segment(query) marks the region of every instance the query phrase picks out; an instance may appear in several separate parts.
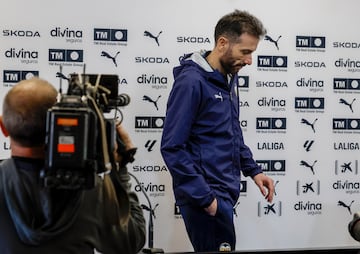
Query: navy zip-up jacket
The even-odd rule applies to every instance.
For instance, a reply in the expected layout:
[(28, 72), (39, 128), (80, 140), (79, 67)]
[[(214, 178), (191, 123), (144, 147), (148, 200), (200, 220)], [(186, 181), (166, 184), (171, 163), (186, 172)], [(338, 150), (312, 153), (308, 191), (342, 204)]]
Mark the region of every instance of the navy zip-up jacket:
[(239, 121), (239, 100), (237, 93), (238, 76), (234, 75), (229, 81), (217, 70), (213, 70), (204, 57), (208, 52), (186, 55), (181, 61), (179, 66), (174, 68), (173, 74), (175, 82), (168, 98), (167, 111), (163, 130), (161, 146), (161, 153), (173, 179), (173, 189), (177, 205), (189, 204), (201, 207), (208, 207), (216, 196), (230, 200), (234, 205), (239, 197), (240, 189), (240, 170), (244, 176), (254, 176), (262, 171), (254, 160), (249, 147), (245, 145)]

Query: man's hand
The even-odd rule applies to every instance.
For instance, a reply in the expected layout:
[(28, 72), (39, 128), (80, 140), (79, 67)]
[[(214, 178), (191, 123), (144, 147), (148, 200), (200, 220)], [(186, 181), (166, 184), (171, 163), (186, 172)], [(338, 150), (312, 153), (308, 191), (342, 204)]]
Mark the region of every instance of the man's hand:
[(212, 216), (216, 216), (215, 215), (217, 211), (217, 199), (215, 198), (210, 205), (211, 206), (209, 206), (206, 208), (204, 208), (207, 213)]
[(271, 203), (273, 199), (275, 189), (274, 185), (274, 181), (269, 177), (262, 173), (261, 173), (254, 176), (253, 179), (255, 183), (259, 188), (263, 196), (265, 196), (266, 200)]
[(116, 130), (119, 135), (125, 146), (125, 150), (129, 150), (134, 148), (135, 147), (128, 133), (125, 129), (121, 123), (120, 123), (116, 125)]

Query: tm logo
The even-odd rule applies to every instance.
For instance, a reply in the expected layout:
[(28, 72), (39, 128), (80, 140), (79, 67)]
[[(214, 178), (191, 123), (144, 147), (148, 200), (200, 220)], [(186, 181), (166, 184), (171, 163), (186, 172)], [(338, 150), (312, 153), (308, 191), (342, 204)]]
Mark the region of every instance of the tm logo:
[(334, 118), (333, 121), (333, 130), (360, 130), (360, 119), (354, 119), (338, 118)]
[(317, 48), (321, 49), (325, 48), (325, 41), (326, 43), (325, 37), (319, 36), (296, 36), (296, 47), (299, 48)]
[(263, 170), (261, 171), (272, 172), (285, 172), (286, 168), (286, 165), (285, 160), (256, 160), (256, 162), (260, 167)]
[(296, 97), (295, 100), (295, 109), (324, 109), (325, 100), (324, 98), (308, 97)]
[(95, 28), (94, 31), (94, 40), (97, 41), (103, 41), (122, 42), (126, 42), (127, 40), (127, 30), (125, 29), (111, 29)]
[(238, 76), (238, 87), (241, 88), (249, 88), (249, 76)]
[(64, 62), (83, 62), (83, 50), (62, 49), (61, 49), (49, 49), (49, 52), (48, 59), (51, 63), (53, 61)]
[(265, 117), (267, 118), (262, 118), (258, 117), (260, 118), (256, 118), (256, 129), (286, 129), (286, 118), (271, 118)]
[(360, 89), (360, 79), (348, 78), (334, 78), (333, 81), (333, 89), (336, 90), (344, 90), (355, 91), (359, 91)]
[(39, 76), (39, 71), (35, 71), (17, 70), (4, 70), (3, 73), (3, 82), (6, 83), (17, 83), (22, 80), (29, 79), (35, 76)]
[(259, 55), (258, 58), (258, 67), (273, 68), (287, 68), (288, 65), (287, 56), (271, 56)]
[(142, 116), (138, 116), (136, 117), (135, 118), (135, 128), (138, 129), (159, 129), (163, 128), (165, 117), (160, 117)]

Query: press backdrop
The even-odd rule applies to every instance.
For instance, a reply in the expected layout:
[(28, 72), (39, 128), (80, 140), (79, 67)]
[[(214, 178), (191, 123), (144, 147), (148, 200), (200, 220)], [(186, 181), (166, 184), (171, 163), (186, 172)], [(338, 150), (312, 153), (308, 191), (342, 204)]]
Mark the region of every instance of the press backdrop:
[[(241, 197), (234, 208), (238, 250), (334, 248), (357, 247), (358, 243), (351, 239), (347, 231), (347, 225), (355, 211), (360, 210), (359, 190), (360, 110), (360, 36), (358, 31), (360, 2), (356, 0), (319, 0), (315, 1), (263, 0), (166, 0), (44, 1), (1, 0), (0, 33), (0, 99), (19, 80), (37, 75), (48, 80), (58, 88), (60, 81), (56, 74), (62, 64), (65, 77), (74, 72), (82, 73), (84, 63), (88, 74), (114, 74), (119, 76), (119, 93), (127, 93), (131, 98), (130, 105), (121, 108), (124, 123), (138, 149), (135, 162), (129, 166), (129, 171), (135, 175), (146, 192), (154, 209), (154, 246), (169, 251), (192, 251), (182, 220), (174, 203), (170, 174), (161, 157), (159, 149), (167, 98), (173, 82), (172, 71), (183, 54), (204, 49), (211, 50), (214, 44), (213, 35), (214, 26), (220, 17), (236, 8), (249, 11), (261, 19), (267, 28), (267, 37), (261, 41), (253, 57), (253, 64), (240, 71), (241, 122), (246, 142), (251, 148), (257, 161), (276, 184), (276, 196), (272, 204), (266, 202), (250, 179), (243, 178)], [(9, 140), (0, 136), (0, 158), (9, 157)], [(149, 207), (138, 183), (133, 180), (132, 189), (138, 193), (141, 203)], [(150, 212), (144, 210), (147, 220)]]

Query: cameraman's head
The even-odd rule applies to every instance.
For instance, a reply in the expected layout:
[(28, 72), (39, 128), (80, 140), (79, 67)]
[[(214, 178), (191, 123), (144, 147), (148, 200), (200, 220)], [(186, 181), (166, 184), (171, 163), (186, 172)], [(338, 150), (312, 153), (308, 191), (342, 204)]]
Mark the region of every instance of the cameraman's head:
[[(46, 124), (46, 114), (48, 109), (54, 105), (56, 101), (57, 91), (51, 84), (44, 80), (37, 78), (33, 78), (31, 79), (21, 81), (9, 90), (4, 99), (3, 103), (1, 124), (1, 128), (6, 137), (10, 135), (12, 155), (27, 157), (42, 157), (44, 154), (31, 154), (31, 151), (37, 148), (39, 153), (43, 152), (43, 147), (45, 142)], [(26, 150), (25, 154), (22, 153)]]

